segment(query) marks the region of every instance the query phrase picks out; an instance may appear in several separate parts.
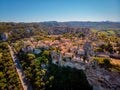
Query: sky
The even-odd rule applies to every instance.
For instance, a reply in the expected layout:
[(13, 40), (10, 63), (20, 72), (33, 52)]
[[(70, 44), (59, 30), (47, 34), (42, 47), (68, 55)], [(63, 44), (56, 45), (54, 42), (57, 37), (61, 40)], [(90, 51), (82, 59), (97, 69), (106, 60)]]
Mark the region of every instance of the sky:
[(120, 21), (120, 0), (0, 0), (0, 22), (35, 22), (52, 21), (59, 21), (63, 22), (64, 21)]

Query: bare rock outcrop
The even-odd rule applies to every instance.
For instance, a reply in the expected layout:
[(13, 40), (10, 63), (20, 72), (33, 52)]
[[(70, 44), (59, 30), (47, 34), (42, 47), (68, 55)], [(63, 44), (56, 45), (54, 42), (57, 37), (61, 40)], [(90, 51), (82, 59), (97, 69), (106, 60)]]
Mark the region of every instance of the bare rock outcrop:
[(120, 90), (120, 74), (115, 72), (113, 72), (103, 69), (105, 68), (100, 68), (99, 66), (95, 67), (97, 66), (90, 65), (89, 68), (86, 69), (86, 75), (88, 80), (91, 85), (93, 85), (93, 90)]

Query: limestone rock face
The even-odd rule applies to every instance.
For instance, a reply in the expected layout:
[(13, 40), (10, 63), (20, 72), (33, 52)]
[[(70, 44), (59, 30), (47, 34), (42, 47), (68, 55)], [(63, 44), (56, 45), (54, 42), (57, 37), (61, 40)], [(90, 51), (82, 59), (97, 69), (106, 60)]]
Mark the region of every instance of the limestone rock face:
[(53, 35), (64, 34), (70, 32), (83, 32), (85, 35), (90, 33), (90, 29), (88, 28), (75, 28), (69, 27), (65, 26), (67, 27), (63, 26), (60, 26), (56, 27), (50, 28), (48, 34)]
[(4, 41), (8, 40), (8, 33), (4, 33), (0, 34), (0, 41)]
[(119, 74), (115, 72), (111, 72), (106, 70), (102, 68), (100, 68), (97, 66), (96, 68), (92, 68), (94, 67), (92, 66), (86, 69), (86, 75), (88, 80), (91, 85), (93, 85), (93, 90), (120, 90), (120, 74)]

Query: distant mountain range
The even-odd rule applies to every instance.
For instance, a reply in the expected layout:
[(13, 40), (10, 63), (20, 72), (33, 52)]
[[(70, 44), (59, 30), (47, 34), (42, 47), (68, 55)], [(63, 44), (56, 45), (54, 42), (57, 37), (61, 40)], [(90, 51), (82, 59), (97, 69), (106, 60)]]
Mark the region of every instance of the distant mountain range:
[(0, 39), (1, 41), (5, 41), (8, 37), (9, 35), (9, 39), (12, 41), (18, 40), (19, 39), (28, 37), (37, 35), (46, 34), (55, 35), (60, 34), (64, 34), (68, 32), (76, 32), (76, 33), (80, 31), (84, 32), (82, 33), (84, 34), (88, 34), (91, 29), (101, 30), (105, 31), (108, 30), (112, 30), (114, 31), (116, 35), (120, 37), (120, 22), (88, 22), (76, 21), (64, 22), (51, 21), (47, 22), (35, 22), (27, 23), (21, 22), (23, 23), (7, 22), (0, 22)]
[(106, 30), (110, 29), (115, 30), (120, 30), (120, 22), (115, 22), (105, 21), (99, 22), (95, 22), (85, 21), (87, 22), (83, 21), (85, 22), (81, 21), (76, 21), (62, 22), (52, 21), (48, 21), (46, 22), (34, 22), (28, 23), (20, 22), (22, 23), (8, 22), (0, 22), (0, 33), (6, 32), (17, 29), (24, 29), (26, 30), (28, 28), (32, 30), (41, 30), (39, 29), (46, 30), (51, 30), (51, 28), (58, 27), (63, 27), (78, 28), (87, 28), (101, 30)]
[(51, 21), (47, 21), (49, 22), (41, 22), (39, 23), (43, 26), (50, 27), (63, 26), (71, 27), (78, 28), (84, 28), (82, 27), (96, 29), (101, 30), (102, 28), (102, 30), (106, 29), (110, 28), (108, 29), (113, 28), (120, 28), (120, 22), (112, 22), (108, 21), (96, 22), (89, 22), (91, 21), (85, 22), (81, 21), (77, 21), (63, 22)]

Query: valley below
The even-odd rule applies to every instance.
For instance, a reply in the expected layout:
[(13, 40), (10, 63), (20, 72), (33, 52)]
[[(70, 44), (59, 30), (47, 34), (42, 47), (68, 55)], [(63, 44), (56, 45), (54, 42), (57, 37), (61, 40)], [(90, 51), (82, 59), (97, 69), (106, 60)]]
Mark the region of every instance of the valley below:
[[(0, 25), (0, 64), (0, 69), (3, 69), (0, 74), (0, 77), (3, 78), (0, 82), (1, 83), (0, 88), (2, 90), (58, 90), (120, 90), (120, 23), (116, 22), (117, 23), (109, 22), (90, 22), (84, 22), (86, 23), (80, 22), (52, 22), (30, 23), (5, 23), (1, 22)], [(7, 79), (8, 76), (12, 75), (13, 71), (15, 73), (15, 77), (17, 83), (13, 85), (10, 85), (13, 81), (10, 79)], [(9, 68), (5, 69), (6, 66), (9, 66)], [(13, 67), (15, 70), (10, 71)], [(8, 78), (14, 77), (12, 76)], [(7, 81), (8, 80), (8, 84)]]

